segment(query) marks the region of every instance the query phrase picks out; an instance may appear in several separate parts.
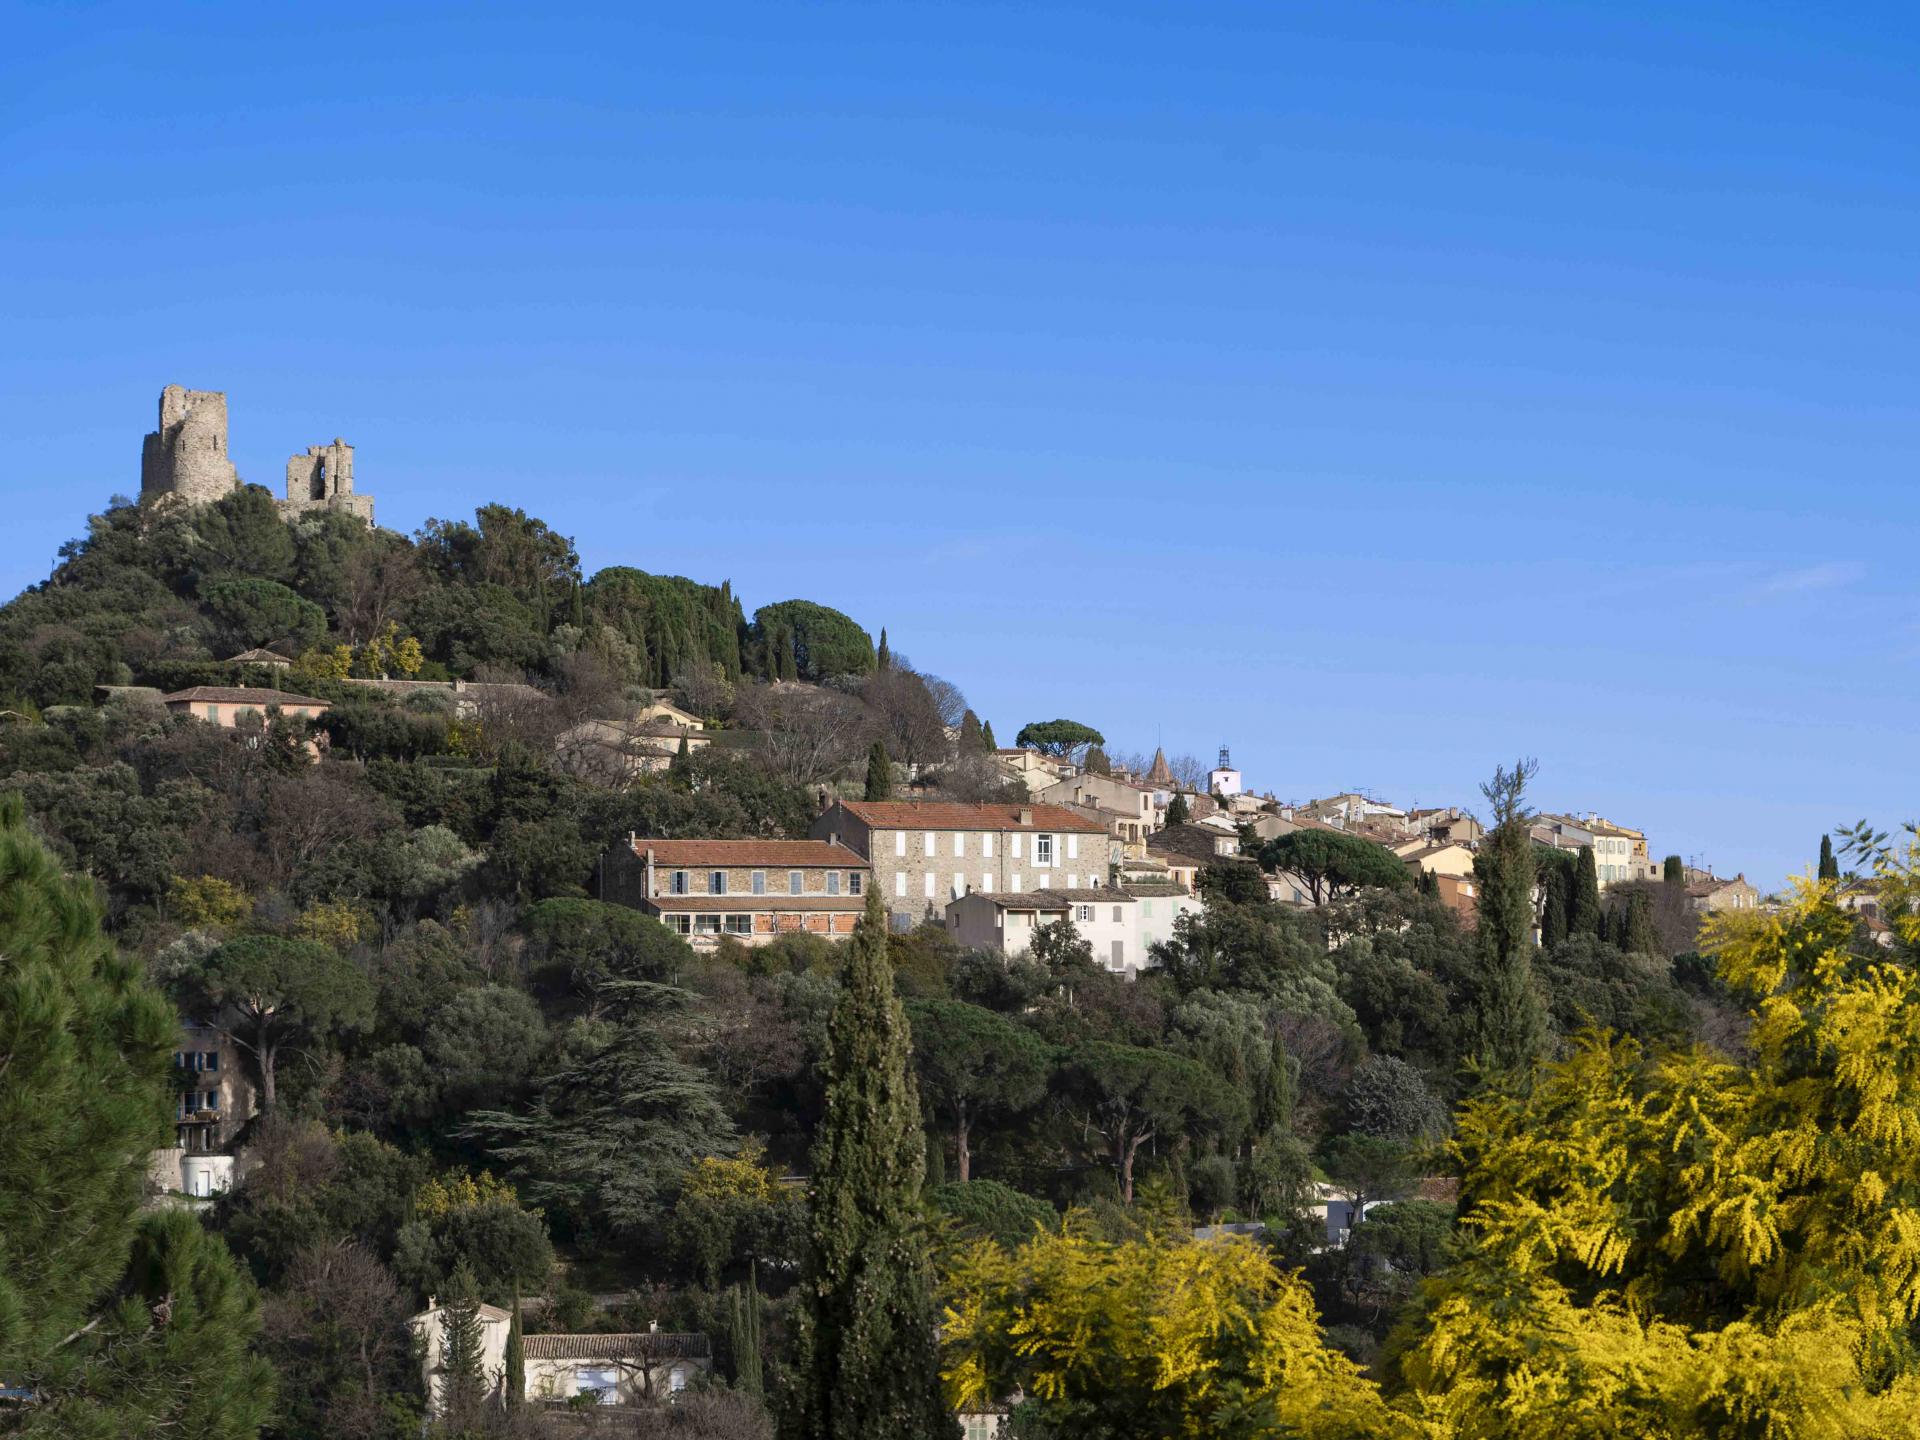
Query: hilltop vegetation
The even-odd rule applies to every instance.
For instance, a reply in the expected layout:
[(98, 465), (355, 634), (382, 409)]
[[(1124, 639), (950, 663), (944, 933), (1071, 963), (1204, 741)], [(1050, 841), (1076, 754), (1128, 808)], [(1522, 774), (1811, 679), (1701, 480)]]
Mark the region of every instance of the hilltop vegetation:
[[(714, 1337), (714, 1390), (676, 1412), (675, 1435), (765, 1436), (776, 1411), (801, 1435), (928, 1414), (935, 1287), (947, 1307), (940, 1361), (952, 1399), (1025, 1395), (1020, 1435), (1896, 1435), (1913, 1402), (1920, 1162), (1915, 1157), (1913, 856), (1877, 850), (1897, 947), (1878, 952), (1828, 888), (1702, 939), (1679, 886), (1595, 886), (1591, 868), (1520, 843), (1525, 766), (1494, 787), (1507, 811), (1481, 860), (1502, 915), (1474, 929), (1380, 852), (1305, 840), (1261, 852), (1316, 875), (1316, 908), (1279, 907), (1247, 864), (1205, 871), (1206, 904), (1135, 982), (1112, 975), (1066, 924), (1013, 958), (959, 949), (942, 928), (696, 950), (650, 918), (597, 899), (597, 857), (627, 836), (800, 837), (823, 787), (853, 795), (899, 784), (962, 800), (1013, 795), (965, 698), (823, 604), (791, 599), (746, 613), (731, 589), (619, 566), (583, 577), (571, 541), (499, 505), (401, 537), (323, 512), (286, 524), (263, 492), (245, 490), (196, 512), (109, 507), (41, 585), (0, 610), (0, 858), (9, 868), (0, 953), (0, 1087), (18, 1156), (85, 1148), (59, 1127), (86, 1122), (113, 1163), (76, 1177), (14, 1159), (0, 1176), (0, 1216), (84, 1203), (102, 1242), (80, 1262), (24, 1224), (0, 1226), (0, 1373), (42, 1386), (45, 1434), (203, 1426), (166, 1374), (249, 1396), (211, 1434), (417, 1435), (422, 1396), (404, 1322), (431, 1295), (529, 1301), (528, 1330), (696, 1330)], [(169, 1016), (217, 1021), (243, 1045), (263, 1106), (244, 1137), (256, 1166), (199, 1226), (138, 1221), (131, 1154), (167, 1138)], [(578, 764), (560, 737), (660, 698), (701, 715), (712, 743), (654, 771)], [(283, 685), (329, 702), (325, 717), (216, 727), (94, 688), (246, 683)], [(56, 984), (76, 993), (74, 1047), (31, 1053), (18, 1042)], [(1309, 1209), (1327, 1183), (1375, 1207), (1342, 1249)], [(1101, 731), (1060, 720), (1029, 725), (1028, 740), (1105, 763)], [(384, 677), (473, 682), (466, 698), (351, 683)], [(1262, 1221), (1263, 1240), (1197, 1244), (1194, 1224)], [(154, 1317), (166, 1274), (195, 1299), (171, 1334)], [(252, 646), (295, 656), (292, 674), (224, 660)], [(461, 1423), (531, 1434), (535, 1417), (498, 1414)], [(793, 1183), (821, 1166), (825, 1216)], [(893, 1325), (863, 1307), (879, 1278)], [(66, 1272), (21, 1269), (31, 1250)]]

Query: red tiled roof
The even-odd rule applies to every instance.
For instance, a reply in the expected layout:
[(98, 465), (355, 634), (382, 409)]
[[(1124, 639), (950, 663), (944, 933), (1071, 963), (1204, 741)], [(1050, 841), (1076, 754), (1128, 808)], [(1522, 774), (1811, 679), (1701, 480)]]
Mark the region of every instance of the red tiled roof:
[(788, 895), (771, 893), (760, 895), (729, 894), (725, 895), (663, 895), (646, 898), (641, 904), (663, 911), (716, 913), (803, 912), (854, 913), (864, 909), (864, 899), (859, 896)]
[(207, 703), (291, 706), (295, 705), (328, 707), (327, 701), (294, 693), (250, 687), (197, 686), (162, 696), (162, 703)]
[(528, 1358), (551, 1359), (706, 1358), (710, 1353), (710, 1341), (704, 1333), (645, 1332), (641, 1333), (585, 1334), (535, 1334), (522, 1337), (523, 1353)]
[(679, 867), (728, 867), (749, 866), (811, 868), (868, 869), (868, 862), (844, 845), (828, 841), (686, 839), (672, 840), (640, 837), (631, 842), (634, 853), (642, 859), (651, 849), (657, 865)]
[[(900, 801), (890, 802), (841, 801), (841, 808), (874, 829), (965, 831), (1072, 831), (1104, 834), (1104, 826), (1055, 804), (1014, 805)], [(1031, 823), (1022, 824), (1020, 817), (1023, 812), (1031, 813)]]

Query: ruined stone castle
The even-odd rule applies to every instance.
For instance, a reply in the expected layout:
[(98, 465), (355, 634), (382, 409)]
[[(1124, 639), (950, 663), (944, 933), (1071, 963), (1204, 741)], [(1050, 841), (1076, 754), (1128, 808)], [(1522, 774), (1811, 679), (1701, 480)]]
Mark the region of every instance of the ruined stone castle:
[[(188, 505), (203, 505), (232, 492), (242, 484), (228, 454), (228, 418), (225, 392), (189, 390), (170, 384), (160, 394), (158, 429), (144, 438), (141, 472), (141, 499), (143, 503), (174, 497)], [(356, 516), (371, 526), (374, 522), (374, 498), (354, 492), (354, 449), (337, 436), (331, 444), (310, 446), (305, 453), (288, 458), (284, 498), (278, 502), (285, 518), (316, 510), (335, 510)]]

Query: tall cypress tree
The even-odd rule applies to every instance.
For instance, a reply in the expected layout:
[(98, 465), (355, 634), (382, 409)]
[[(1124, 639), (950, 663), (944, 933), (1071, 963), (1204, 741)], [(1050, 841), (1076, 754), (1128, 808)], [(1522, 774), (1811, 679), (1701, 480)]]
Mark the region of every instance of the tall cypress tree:
[(825, 1112), (814, 1153), (808, 1262), (800, 1291), (791, 1386), (781, 1428), (788, 1440), (901, 1440), (958, 1435), (957, 1423), (942, 1397), (935, 1338), (936, 1308), (921, 1202), (925, 1143), (910, 1056), (910, 1028), (893, 986), (885, 914), (876, 891), (869, 891), (864, 917), (847, 943), (842, 993), (829, 1022)]
[(1573, 866), (1560, 861), (1553, 864), (1543, 879), (1543, 899), (1540, 927), (1542, 949), (1551, 952), (1565, 940), (1570, 932), (1570, 903), (1573, 886)]
[(883, 671), (892, 668), (892, 658), (885, 627), (881, 629), (877, 651), (876, 662), (876, 669)]
[(729, 1320), (730, 1344), (733, 1354), (735, 1385), (743, 1392), (758, 1398), (764, 1395), (763, 1364), (761, 1346), (761, 1298), (757, 1286), (757, 1265), (750, 1265), (749, 1281), (734, 1288)]
[(1176, 791), (1167, 808), (1166, 823), (1169, 827), (1189, 823), (1190, 811), (1185, 795)]
[(1840, 872), (1830, 836), (1823, 833), (1821, 840), (1818, 867), (1818, 880), (1839, 880)]
[(1570, 916), (1570, 933), (1600, 937), (1602, 916), (1595, 859), (1591, 847), (1581, 847), (1577, 857), (1574, 888)]
[(1629, 954), (1660, 956), (1661, 948), (1652, 915), (1652, 909), (1646, 894), (1636, 887), (1630, 893), (1619, 923), (1620, 949)]
[(505, 1406), (510, 1410), (517, 1409), (524, 1404), (526, 1384), (520, 1296), (516, 1285), (514, 1292), (505, 1349), (503, 1382)]
[(1531, 815), (1525, 805), (1525, 787), (1537, 768), (1532, 760), (1521, 760), (1510, 772), (1502, 766), (1483, 788), (1495, 821), (1489, 845), (1474, 862), (1481, 889), (1478, 899), (1478, 965), (1469, 1026), (1474, 1057), (1483, 1065), (1496, 1070), (1522, 1069), (1531, 1063), (1545, 1042), (1545, 1016), (1533, 980), (1535, 862), (1530, 831)]
[(883, 801), (891, 798), (893, 791), (891, 762), (882, 741), (875, 740), (870, 749), (865, 780), (864, 799), (868, 801)]
[(1668, 855), (1663, 862), (1663, 883), (1682, 887), (1685, 883), (1685, 870), (1681, 855)]
[(984, 747), (986, 751), (992, 752), (998, 749), (990, 721), (983, 721), (982, 728)]
[(966, 709), (961, 722), (957, 743), (958, 750), (963, 755), (975, 754), (987, 748), (979, 718), (971, 709)]
[(448, 1296), (441, 1298), (441, 1331), (439, 1349), (441, 1376), (439, 1400), (440, 1413), (449, 1426), (456, 1430), (477, 1423), (484, 1409), (488, 1387), (484, 1367), (483, 1328), (478, 1309), (477, 1281), (465, 1260), (461, 1261), (451, 1277)]

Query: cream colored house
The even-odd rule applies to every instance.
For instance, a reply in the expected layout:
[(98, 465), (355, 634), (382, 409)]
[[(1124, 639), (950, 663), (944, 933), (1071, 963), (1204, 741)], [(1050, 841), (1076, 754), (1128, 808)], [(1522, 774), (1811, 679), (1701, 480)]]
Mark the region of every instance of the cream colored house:
[(326, 701), (290, 692), (235, 686), (197, 686), (163, 696), (160, 701), (170, 713), (189, 715), (210, 724), (230, 729), (248, 717), (264, 720), (274, 714), (295, 718), (318, 719), (330, 708)]
[(1054, 783), (1035, 793), (1035, 799), (1043, 803), (1089, 808), (1097, 813), (1127, 854), (1144, 855), (1146, 838), (1164, 824), (1163, 814), (1154, 806), (1154, 791), (1149, 787), (1129, 781), (1092, 773), (1080, 773)]
[(707, 747), (711, 742), (698, 725), (683, 728), (659, 720), (637, 719), (631, 720), (586, 720), (565, 730), (555, 741), (555, 762), (568, 773), (593, 783), (617, 785), (640, 776), (666, 772), (684, 744), (689, 755)]
[(1037, 797), (1039, 792), (1076, 773), (1076, 768), (1070, 762), (1029, 749), (1001, 749), (994, 752), (994, 759), (1011, 778), (1024, 785), (1030, 795)]
[(636, 711), (632, 718), (635, 722), (659, 724), (687, 730), (702, 730), (706, 728), (703, 720), (698, 716), (666, 701), (656, 701)]
[(866, 861), (845, 846), (817, 840), (669, 840), (633, 837), (602, 858), (603, 899), (641, 909), (700, 948), (714, 948), (723, 934), (750, 946), (765, 944), (786, 933), (806, 932), (837, 940), (851, 934), (863, 911), (872, 873)]
[[(711, 1346), (706, 1335), (654, 1331), (625, 1334), (534, 1334), (521, 1337), (526, 1400), (559, 1402), (590, 1394), (602, 1405), (644, 1405), (668, 1400), (711, 1368)], [(408, 1320), (409, 1329), (418, 1337), (429, 1419), (441, 1416), (445, 1406), (445, 1377), (440, 1358), (447, 1310), (430, 1298), (429, 1308)], [(490, 1401), (499, 1401), (505, 1376), (509, 1312), (482, 1303), (476, 1307), (481, 1333), (481, 1367)]]
[(1473, 872), (1474, 854), (1467, 845), (1457, 842), (1434, 843), (1423, 840), (1407, 841), (1393, 847), (1394, 851), (1415, 873), (1445, 875), (1456, 878), (1471, 876)]

